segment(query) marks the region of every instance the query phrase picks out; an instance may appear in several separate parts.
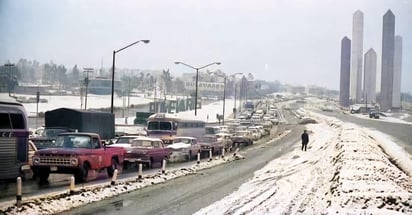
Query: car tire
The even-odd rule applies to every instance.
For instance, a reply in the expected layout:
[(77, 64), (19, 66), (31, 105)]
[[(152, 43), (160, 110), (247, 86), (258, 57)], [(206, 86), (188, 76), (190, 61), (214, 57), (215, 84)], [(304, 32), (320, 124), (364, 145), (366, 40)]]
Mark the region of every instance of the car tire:
[(111, 163), (112, 164), (108, 167), (107, 168), (107, 172), (109, 177), (112, 177), (114, 173), (114, 172), (117, 168), (118, 170), (119, 164), (116, 158), (112, 158)]
[(150, 168), (154, 167), (153, 166), (153, 159), (151, 156), (150, 159), (148, 163), (147, 162), (147, 167)]
[(188, 161), (191, 161), (192, 159), (192, 152), (193, 151), (189, 150), (188, 157)]
[(81, 182), (87, 182), (89, 170), (90, 170), (90, 167), (88, 163), (84, 163), (79, 171), (76, 175), (76, 177), (75, 175), (76, 181)]
[(46, 169), (39, 169), (37, 174), (38, 178), (39, 176), (40, 182), (47, 182), (48, 179), (50, 174), (50, 171)]

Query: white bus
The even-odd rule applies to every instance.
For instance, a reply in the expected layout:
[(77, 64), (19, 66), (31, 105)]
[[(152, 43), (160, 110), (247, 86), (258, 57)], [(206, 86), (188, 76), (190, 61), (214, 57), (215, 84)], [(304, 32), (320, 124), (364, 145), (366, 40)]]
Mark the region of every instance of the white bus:
[(205, 133), (205, 121), (201, 120), (189, 119), (185, 119), (177, 117), (176, 115), (163, 113), (157, 113), (150, 116), (147, 121), (147, 126), (146, 128), (147, 136), (158, 137), (163, 139), (167, 139), (174, 136), (183, 136), (198, 137), (202, 137)]

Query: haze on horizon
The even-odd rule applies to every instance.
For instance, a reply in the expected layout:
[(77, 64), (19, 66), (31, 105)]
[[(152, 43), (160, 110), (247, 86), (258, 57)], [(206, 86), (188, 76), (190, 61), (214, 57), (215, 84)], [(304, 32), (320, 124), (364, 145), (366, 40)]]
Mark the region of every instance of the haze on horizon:
[(157, 1), (149, 0), (130, 1), (98, 0), (81, 1), (77, 0), (0, 0), (0, 64), (5, 64), (9, 59), (12, 63), (24, 58), (44, 63), (52, 61), (57, 64), (63, 64), (70, 70), (76, 63), (80, 68), (87, 67), (100, 68), (102, 61), (104, 69), (112, 66), (112, 52), (138, 40), (149, 39), (149, 44), (138, 44), (116, 54), (116, 68), (130, 68), (158, 70), (169, 69), (172, 75), (193, 71), (183, 66), (173, 64), (176, 60), (195, 66), (201, 66), (217, 61), (223, 62), (220, 66), (213, 66), (208, 69), (219, 69), (228, 74), (239, 72), (253, 74), (256, 79), (299, 85), (314, 85), (339, 90), (341, 39), (345, 36), (351, 38), (353, 13), (360, 9), (364, 14), (364, 53), (372, 47), (378, 54), (378, 84), (380, 80), (382, 27), (382, 16), (390, 8), (396, 17), (395, 34), (403, 36), (403, 49), (402, 92), (412, 92), (412, 31), (412, 0), (271, 0), (252, 1), (242, 0), (212, 0), (208, 1), (180, 0)]

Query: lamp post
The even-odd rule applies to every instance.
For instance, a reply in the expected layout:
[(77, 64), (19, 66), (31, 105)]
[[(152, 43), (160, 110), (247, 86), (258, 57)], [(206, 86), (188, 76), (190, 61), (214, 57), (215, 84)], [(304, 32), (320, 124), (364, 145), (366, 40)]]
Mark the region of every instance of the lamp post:
[(9, 63), (7, 63), (4, 65), (7, 69), (7, 73), (8, 71), (7, 77), (8, 75), (7, 80), (7, 88), (9, 96), (10, 98), (11, 96), (11, 91), (12, 87), (11, 80), (11, 69), (16, 65)]
[(237, 91), (236, 80), (234, 80), (235, 84), (234, 82), (234, 88), (235, 86), (234, 91), (234, 106), (233, 111), (234, 113), (233, 118), (236, 119), (236, 111), (237, 113), (236, 101)]
[(86, 85), (85, 100), (85, 110), (87, 110), (87, 97), (88, 93), (89, 77), (89, 73), (92, 72), (93, 72), (93, 68), (83, 68), (85, 73), (86, 73), (85, 81), (84, 81), (85, 83), (84, 84)]
[(195, 92), (195, 117), (197, 114), (197, 106), (198, 90), (198, 74), (199, 70), (215, 64), (218, 65), (222, 64), (219, 62), (214, 62), (201, 67), (195, 67), (185, 63), (181, 62), (175, 62), (175, 64), (180, 64), (184, 65), (188, 67), (196, 70), (196, 78), (195, 89), (196, 87)]
[(230, 75), (234, 77), (235, 77), (234, 84), (234, 110), (233, 108), (234, 112), (233, 118), (236, 119), (236, 113), (238, 112), (237, 109), (236, 103), (237, 91), (236, 75), (243, 75), (243, 73), (237, 73)]
[(146, 44), (150, 42), (150, 40), (139, 40), (124, 47), (118, 50), (113, 50), (113, 57), (112, 74), (112, 78), (111, 101), (111, 113), (113, 113), (114, 103), (114, 82), (115, 64), (115, 54), (140, 42), (142, 42), (146, 43)]
[(223, 117), (222, 119), (222, 123), (224, 126), (225, 112), (225, 104), (226, 90), (226, 86), (227, 78), (230, 77), (237, 77), (235, 76), (243, 73), (235, 73), (231, 75), (228, 76), (223, 73), (224, 74), (214, 72), (213, 74), (220, 77), (224, 78), (224, 85), (223, 89), (224, 87), (223, 96), (223, 108), (222, 113)]

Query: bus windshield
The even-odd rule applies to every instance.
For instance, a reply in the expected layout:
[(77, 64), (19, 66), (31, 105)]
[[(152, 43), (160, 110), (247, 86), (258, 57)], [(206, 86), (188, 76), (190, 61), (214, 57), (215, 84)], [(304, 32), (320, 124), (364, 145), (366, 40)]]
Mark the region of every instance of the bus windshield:
[(150, 121), (148, 124), (148, 130), (172, 130), (172, 123), (170, 122), (164, 122), (154, 121)]
[(4, 113), (0, 113), (0, 129), (25, 129), (25, 124), (24, 115), (22, 114), (10, 113), (12, 114)]

